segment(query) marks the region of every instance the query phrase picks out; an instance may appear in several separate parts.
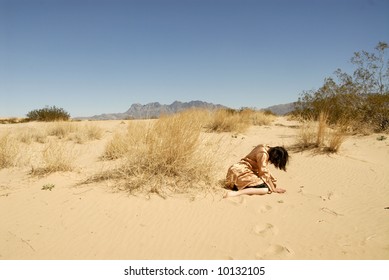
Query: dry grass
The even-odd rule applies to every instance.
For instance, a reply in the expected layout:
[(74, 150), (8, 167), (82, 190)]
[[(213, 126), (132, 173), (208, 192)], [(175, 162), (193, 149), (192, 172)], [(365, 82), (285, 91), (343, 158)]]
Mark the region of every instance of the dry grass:
[(24, 128), (23, 128), (17, 131), (16, 132), (16, 138), (21, 142), (25, 144), (30, 144), (34, 142), (41, 143), (43, 143), (42, 144), (47, 142), (47, 136), (48, 136), (45, 130), (45, 129)]
[(317, 121), (310, 120), (303, 122), (298, 135), (297, 136), (297, 142), (294, 147), (294, 149), (299, 150), (316, 149), (317, 151), (321, 151), (334, 153), (338, 152), (342, 144), (346, 140), (345, 126), (340, 123), (336, 125), (332, 130), (328, 124), (328, 114), (321, 112)]
[(317, 131), (316, 136), (316, 147), (320, 147), (325, 144), (324, 143), (325, 138), (328, 127), (327, 120), (328, 122), (328, 113), (324, 112), (321, 112), (319, 115)]
[(103, 159), (112, 160), (120, 158), (124, 156), (129, 150), (129, 141), (128, 143), (129, 134), (127, 133), (122, 133), (116, 132), (110, 142), (107, 143), (104, 153), (102, 157)]
[(0, 169), (10, 167), (15, 165), (16, 163), (20, 148), (17, 142), (10, 134), (11, 133), (6, 133), (2, 135), (0, 135)]
[(249, 126), (249, 119), (243, 119), (237, 112), (230, 110), (225, 110), (224, 109), (215, 111), (210, 122), (205, 126), (209, 132), (242, 132), (246, 130)]
[(106, 160), (113, 160), (121, 158), (125, 156), (129, 153), (137, 149), (141, 149), (145, 138), (147, 137), (151, 125), (146, 121), (129, 121), (126, 132), (116, 132), (111, 140), (107, 144), (102, 158)]
[(62, 139), (70, 135), (70, 133), (73, 133), (77, 131), (77, 125), (71, 122), (61, 121), (57, 121), (59, 122), (50, 123), (47, 128), (47, 134), (50, 136), (55, 136), (59, 138), (60, 139)]
[(229, 132), (242, 133), (246, 131), (251, 125), (268, 125), (272, 123), (275, 119), (275, 115), (266, 114), (265, 112), (248, 109), (241, 110), (221, 109), (214, 112), (206, 127), (209, 132)]
[(330, 132), (328, 138), (328, 145), (326, 148), (329, 152), (334, 153), (338, 152), (343, 142), (346, 140), (347, 136), (344, 130), (343, 126), (337, 126), (339, 127), (335, 127), (335, 129)]
[(276, 119), (276, 116), (271, 114), (266, 113), (261, 111), (253, 111), (251, 114), (251, 123), (256, 126), (269, 125)]
[(299, 132), (297, 136), (297, 141), (296, 148), (303, 150), (310, 149), (314, 147), (316, 147), (316, 139), (317, 139), (315, 127), (315, 123), (312, 121), (304, 121), (301, 126)]
[(49, 141), (45, 146), (42, 153), (43, 167), (39, 167), (37, 168), (33, 167), (30, 174), (35, 175), (42, 176), (61, 171), (72, 171), (74, 162), (75, 156), (72, 146), (64, 142), (56, 141)]
[(43, 144), (47, 142), (50, 138), (55, 137), (59, 139), (65, 139), (79, 144), (83, 144), (89, 141), (98, 140), (103, 137), (103, 129), (96, 124), (94, 124), (86, 123), (88, 124), (67, 122), (63, 121), (64, 122), (56, 122), (48, 124), (42, 122), (39, 127), (23, 127), (14, 129), (14, 134), (16, 139), (21, 142), (25, 144), (30, 144), (34, 142)]
[(192, 189), (209, 189), (213, 184), (213, 172), (215, 166), (211, 152), (200, 140), (202, 121), (193, 117), (193, 110), (169, 116), (165, 116), (151, 123), (133, 121), (129, 123), (127, 134), (117, 134), (107, 146), (104, 154), (105, 158), (122, 158), (118, 168), (100, 173), (87, 180), (86, 183), (104, 180), (114, 180), (119, 187), (133, 193), (139, 191), (158, 194), (164, 196), (171, 192), (188, 192)]
[(79, 144), (83, 144), (89, 141), (98, 140), (102, 138), (103, 136), (103, 132), (102, 128), (95, 124), (92, 124), (89, 123), (85, 124), (74, 124), (74, 126), (73, 131), (69, 131), (67, 138)]

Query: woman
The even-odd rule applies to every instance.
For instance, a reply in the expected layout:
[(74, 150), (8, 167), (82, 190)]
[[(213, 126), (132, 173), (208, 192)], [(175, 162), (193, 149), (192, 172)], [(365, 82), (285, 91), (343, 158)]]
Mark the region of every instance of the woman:
[(278, 169), (286, 171), (286, 167), (289, 157), (287, 150), (282, 147), (270, 147), (267, 145), (258, 145), (245, 157), (239, 162), (231, 166), (228, 170), (226, 181), (226, 187), (232, 190), (225, 195), (225, 197), (232, 197), (245, 194), (248, 195), (262, 195), (274, 192), (279, 193), (284, 193), (286, 190), (276, 187), (276, 180), (272, 175), (268, 169), (268, 164), (271, 163)]

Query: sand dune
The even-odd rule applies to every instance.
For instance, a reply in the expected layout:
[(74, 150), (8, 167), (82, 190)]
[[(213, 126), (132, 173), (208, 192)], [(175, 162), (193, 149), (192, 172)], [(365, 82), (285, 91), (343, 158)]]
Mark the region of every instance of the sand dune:
[[(378, 135), (348, 137), (338, 154), (314, 154), (308, 151), (293, 153), (287, 173), (272, 169), (280, 187), (287, 189), (286, 193), (261, 196), (250, 196), (222, 199), (224, 190), (208, 193), (173, 195), (165, 199), (155, 195), (130, 195), (112, 188), (112, 181), (79, 186), (79, 182), (108, 164), (100, 160), (105, 144), (114, 132), (124, 128), (120, 121), (98, 122), (104, 130), (104, 138), (73, 146), (76, 152), (75, 169), (70, 172), (58, 172), (42, 177), (29, 176), (30, 166), (17, 166), (0, 170), (0, 259), (300, 259), (389, 259), (389, 160), (389, 140), (377, 141)], [(287, 146), (293, 144), (297, 132), (296, 123), (280, 118), (270, 126), (252, 127), (244, 134), (233, 135), (229, 133), (213, 134), (220, 146), (215, 156), (222, 163), (217, 176), (223, 180), (227, 168), (249, 152), (256, 145), (262, 143)], [(0, 132), (22, 127), (35, 127), (38, 123), (1, 125)], [(41, 190), (46, 183), (56, 186), (51, 190)]]

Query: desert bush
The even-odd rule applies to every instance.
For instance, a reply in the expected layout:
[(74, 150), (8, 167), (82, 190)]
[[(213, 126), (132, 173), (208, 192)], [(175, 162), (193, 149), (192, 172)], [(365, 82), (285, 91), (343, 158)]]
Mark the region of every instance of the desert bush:
[(108, 155), (121, 156), (121, 163), (118, 168), (100, 173), (85, 182), (90, 182), (111, 179), (117, 181), (118, 185), (132, 193), (139, 191), (150, 193), (157, 193), (163, 196), (170, 192), (188, 192), (192, 188), (204, 188), (212, 186), (214, 166), (211, 155), (207, 153), (200, 141), (201, 123), (193, 116), (193, 112), (184, 112), (178, 114), (162, 117), (152, 122), (130, 122), (127, 133), (118, 135), (107, 147), (114, 147)]
[(0, 169), (10, 167), (15, 165), (16, 163), (16, 159), (19, 152), (19, 146), (15, 140), (10, 134), (11, 133), (8, 133), (0, 135)]
[(364, 51), (355, 53), (351, 61), (356, 67), (352, 75), (343, 72), (339, 69), (335, 71), (336, 79), (330, 78), (326, 78), (322, 87), (317, 90), (307, 91), (303, 92), (295, 104), (295, 110), (293, 114), (307, 120), (311, 117), (318, 118), (320, 113), (324, 111), (328, 112), (328, 123), (334, 125), (340, 122), (347, 124), (351, 131), (366, 133), (367, 129), (371, 132), (381, 132), (389, 130), (389, 62), (384, 60), (384, 53), (388, 46), (386, 43), (381, 42), (376, 46), (374, 54)]
[(63, 108), (58, 108), (55, 106), (51, 106), (53, 107), (46, 107), (42, 109), (39, 109), (33, 110), (27, 113), (27, 118), (31, 121), (47, 121), (45, 122), (54, 121), (65, 121), (69, 120), (70, 116), (70, 114), (66, 112)]

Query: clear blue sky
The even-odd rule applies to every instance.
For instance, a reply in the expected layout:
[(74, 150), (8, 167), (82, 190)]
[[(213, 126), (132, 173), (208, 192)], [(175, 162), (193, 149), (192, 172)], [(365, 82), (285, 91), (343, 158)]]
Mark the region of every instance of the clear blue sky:
[(262, 108), (277, 104), (296, 101), (301, 91), (320, 88), (325, 77), (330, 77), (337, 68), (350, 72), (352, 66), (349, 61), (355, 51), (363, 50), (372, 51), (379, 41), (389, 42), (389, 0), (224, 0), (0, 0), (0, 117), (23, 116), (31, 110), (54, 105), (64, 108), (74, 117), (126, 111), (132, 103), (159, 102), (163, 104), (169, 104), (176, 100), (183, 101), (199, 100), (222, 104), (233, 108), (248, 107)]

